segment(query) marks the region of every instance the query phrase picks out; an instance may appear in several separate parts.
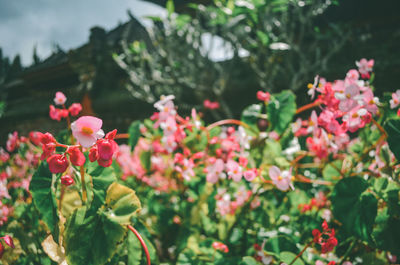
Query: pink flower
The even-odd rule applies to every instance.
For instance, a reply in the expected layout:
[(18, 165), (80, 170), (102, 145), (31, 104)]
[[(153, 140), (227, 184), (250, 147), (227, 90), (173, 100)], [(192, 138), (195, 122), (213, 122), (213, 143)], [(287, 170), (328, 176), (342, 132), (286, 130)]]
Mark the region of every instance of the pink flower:
[(351, 69), (351, 71), (350, 69), (346, 75), (346, 79), (350, 80), (351, 81), (357, 81), (359, 78), (359, 72), (357, 70), (353, 69)]
[(216, 102), (209, 101), (211, 100), (205, 99), (207, 100), (204, 100), (203, 104), (205, 108), (212, 110), (214, 109), (218, 109), (220, 107), (219, 103), (215, 101)]
[(192, 159), (186, 159), (186, 158), (182, 160), (182, 166), (176, 166), (175, 169), (181, 174), (184, 179), (188, 181), (195, 176), (194, 170), (193, 169), (195, 165)]
[(67, 98), (66, 97), (62, 92), (56, 92), (56, 94), (54, 100), (55, 104), (58, 105), (63, 105), (66, 101)]
[(360, 128), (364, 128), (365, 124), (370, 122), (371, 118), (371, 114), (364, 108), (354, 108), (349, 112), (345, 115), (343, 116), (343, 120), (346, 124), (347, 128), (350, 132), (354, 132), (358, 130)]
[(257, 99), (261, 101), (267, 102), (269, 101), (271, 96), (270, 97), (270, 93), (266, 92), (264, 92), (260, 90), (260, 91), (257, 92)]
[(375, 97), (371, 89), (369, 89), (363, 93), (364, 100), (363, 104), (367, 110), (371, 113), (375, 115), (377, 114), (378, 110), (377, 104), (379, 103), (379, 98)]
[(13, 152), (18, 146), (18, 132), (14, 131), (11, 135), (11, 132), (8, 136), (8, 139), (6, 144), (6, 148), (8, 152)]
[(233, 179), (236, 182), (240, 181), (243, 175), (242, 171), (242, 167), (235, 161), (233, 160), (229, 160), (226, 165), (227, 175), (228, 173), (229, 178)]
[(400, 90), (398, 90), (394, 93), (392, 93), (392, 99), (390, 101), (390, 108), (392, 108), (392, 109), (397, 107), (400, 103)]
[(102, 124), (102, 120), (98, 118), (90, 116), (83, 116), (71, 124), (71, 128), (73, 136), (75, 137), (82, 146), (86, 148), (90, 147), (96, 143), (97, 139), (104, 137), (104, 133), (102, 129), (101, 130)]
[(291, 182), (293, 177), (292, 174), (292, 167), (288, 170), (282, 171), (277, 167), (276, 166), (272, 166), (269, 170), (269, 175), (271, 179), (278, 189), (285, 191), (289, 189), (290, 188), (294, 190), (294, 188), (292, 182)]
[(56, 108), (52, 105), (50, 105), (49, 108), (49, 115), (51, 119), (59, 121), (61, 120), (61, 117), (59, 109)]
[(5, 162), (10, 158), (10, 156), (1, 146), (0, 148), (0, 161)]
[(356, 61), (356, 64), (360, 73), (363, 78), (370, 78), (370, 72), (371, 72), (374, 65), (374, 61), (373, 59), (369, 60), (367, 60), (364, 58), (363, 57), (360, 61)]
[(340, 100), (339, 107), (340, 111), (347, 112), (354, 108), (358, 105), (357, 100), (361, 99), (360, 94), (360, 89), (357, 84), (353, 83), (347, 86), (346, 86), (343, 92), (344, 93), (338, 92), (335, 93), (335, 97)]
[(207, 173), (206, 178), (207, 181), (212, 183), (216, 183), (220, 178), (224, 176), (222, 172), (224, 169), (224, 163), (222, 159), (216, 159), (213, 157), (212, 156), (209, 160), (210, 165), (206, 168)]
[(314, 82), (313, 84), (309, 83), (307, 86), (308, 89), (307, 94), (311, 96), (311, 98), (312, 100), (315, 96), (316, 88), (317, 90), (319, 76), (318, 75), (314, 77)]
[(257, 169), (253, 168), (255, 169), (252, 169), (245, 171), (243, 175), (244, 175), (244, 177), (247, 181), (251, 181), (256, 178), (257, 174)]
[(7, 235), (3, 237), (3, 239), (6, 244), (12, 248), (15, 248), (12, 237), (8, 235)]
[(81, 104), (79, 103), (73, 103), (69, 108), (69, 110), (68, 108), (70, 114), (72, 115), (70, 116), (76, 116), (81, 112), (82, 108)]

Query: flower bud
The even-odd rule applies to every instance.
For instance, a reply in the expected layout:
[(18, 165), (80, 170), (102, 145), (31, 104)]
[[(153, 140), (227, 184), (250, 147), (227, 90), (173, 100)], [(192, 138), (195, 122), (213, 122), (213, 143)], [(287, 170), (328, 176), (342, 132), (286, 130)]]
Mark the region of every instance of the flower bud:
[(69, 175), (65, 175), (61, 177), (61, 183), (66, 186), (70, 186), (70, 185), (74, 184), (74, 178)]
[(57, 174), (58, 173), (64, 173), (67, 168), (69, 164), (69, 163), (65, 155), (58, 154), (54, 154), (47, 159), (47, 161), (49, 165), (49, 170), (53, 173)]
[(3, 237), (5, 243), (12, 248), (15, 248), (12, 237), (8, 235), (7, 235)]
[(98, 149), (96, 145), (92, 147), (89, 152), (89, 160), (92, 162), (96, 161), (99, 157), (98, 153)]
[(84, 155), (79, 148), (80, 147), (74, 146), (67, 148), (67, 152), (70, 156), (70, 160), (73, 165), (77, 166), (81, 166), (85, 163), (86, 159)]

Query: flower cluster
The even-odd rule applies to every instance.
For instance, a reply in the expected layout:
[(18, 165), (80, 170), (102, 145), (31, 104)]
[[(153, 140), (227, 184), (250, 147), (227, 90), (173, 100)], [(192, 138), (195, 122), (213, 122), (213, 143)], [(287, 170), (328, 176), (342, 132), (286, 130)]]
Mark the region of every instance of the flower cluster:
[[(313, 97), (317, 91), (319, 94), (313, 105), (320, 105), (321, 111), (318, 115), (314, 110), (308, 121), (303, 121), (299, 118), (292, 129), (296, 136), (305, 136), (311, 134), (307, 139), (307, 145), (310, 151), (320, 159), (326, 158), (329, 153), (335, 154), (346, 147), (350, 139), (347, 132), (354, 132), (363, 127), (372, 121), (372, 116), (378, 114), (378, 109), (379, 99), (374, 96), (372, 89), (369, 85), (368, 81), (360, 80), (360, 74), (365, 77), (366, 70), (370, 71), (373, 69), (365, 68), (364, 60), (361, 60), (359, 72), (355, 69), (349, 70), (344, 80), (336, 80), (334, 83), (328, 82), (324, 79), (317, 76), (313, 85), (309, 84), (309, 94)], [(373, 62), (368, 64), (372, 67)]]
[(314, 243), (319, 244), (321, 247), (321, 253), (326, 253), (332, 251), (334, 248), (338, 243), (338, 242), (335, 236), (335, 231), (333, 228), (329, 228), (327, 222), (323, 220), (322, 227), (322, 233), (319, 229), (314, 229), (312, 232), (314, 239), (313, 238)]
[[(242, 206), (248, 201), (252, 194), (252, 191), (248, 190), (247, 190), (245, 186), (240, 186), (237, 190), (232, 196), (228, 193), (226, 189), (219, 189), (216, 195), (215, 194), (216, 204), (216, 211), (222, 216), (224, 216), (228, 214), (234, 215), (237, 209)], [(253, 204), (254, 208), (258, 206)], [(232, 199), (233, 196), (233, 201)]]
[[(66, 171), (69, 166), (69, 161), (73, 165), (79, 167), (84, 165), (86, 158), (83, 153), (83, 148), (87, 148), (91, 147), (89, 154), (89, 160), (92, 162), (97, 161), (100, 166), (107, 167), (111, 165), (113, 155), (117, 152), (118, 146), (114, 140), (117, 130), (110, 131), (103, 140), (104, 133), (101, 129), (102, 121), (95, 117), (87, 116), (83, 116), (71, 124), (72, 133), (80, 145), (70, 145), (70, 146), (58, 143), (54, 137), (49, 133), (42, 134), (40, 140), (43, 152), (41, 158), (42, 160), (47, 159), (51, 173), (62, 173)], [(56, 153), (56, 147), (64, 147), (66, 151), (60, 154)], [(65, 181), (65, 183), (71, 183), (71, 181)]]
[(70, 114), (72, 116), (76, 116), (81, 112), (82, 108), (81, 104), (79, 103), (73, 103), (68, 109), (65, 107), (65, 103), (67, 99), (65, 95), (61, 92), (56, 92), (56, 94), (54, 100), (55, 105), (58, 105), (63, 107), (61, 109), (57, 108), (53, 105), (49, 105), (49, 115), (51, 119), (59, 121), (63, 118), (68, 118)]

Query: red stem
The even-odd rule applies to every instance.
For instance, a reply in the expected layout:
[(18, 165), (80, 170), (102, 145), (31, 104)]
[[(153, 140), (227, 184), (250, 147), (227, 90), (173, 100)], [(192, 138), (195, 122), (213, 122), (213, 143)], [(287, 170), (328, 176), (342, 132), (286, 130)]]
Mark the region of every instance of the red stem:
[(313, 241), (309, 242), (301, 251), (301, 252), (288, 264), (291, 265), (300, 257), (301, 257), (304, 252), (313, 242)]
[(149, 252), (146, 244), (143, 239), (139, 233), (133, 226), (129, 225), (128, 224), (128, 229), (132, 231), (138, 239), (140, 242), (145, 252), (145, 253), (147, 260), (147, 265), (151, 265), (151, 261)]
[(114, 139), (128, 139), (129, 138), (129, 134), (128, 133), (124, 133), (122, 134), (117, 134)]
[(315, 107), (321, 105), (322, 102), (318, 100), (317, 100), (312, 103), (305, 105), (301, 107), (296, 110), (296, 114), (298, 114), (304, 111)]
[(231, 119), (228, 119), (224, 120), (218, 121), (206, 127), (209, 131), (210, 130), (215, 127), (228, 124), (233, 124), (243, 126), (245, 128), (249, 128), (249, 125), (239, 120)]

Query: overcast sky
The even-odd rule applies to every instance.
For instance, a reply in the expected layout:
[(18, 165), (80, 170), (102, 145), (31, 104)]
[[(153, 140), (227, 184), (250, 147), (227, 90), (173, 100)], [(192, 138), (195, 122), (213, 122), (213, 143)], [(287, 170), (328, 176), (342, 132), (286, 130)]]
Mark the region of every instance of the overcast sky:
[(39, 56), (44, 58), (51, 54), (54, 44), (60, 45), (62, 49), (67, 50), (77, 47), (86, 42), (89, 36), (90, 28), (96, 25), (103, 27), (107, 30), (114, 28), (121, 22), (126, 22), (128, 18), (127, 12), (128, 8), (144, 25), (150, 25), (150, 21), (144, 18), (144, 16), (151, 15), (166, 15), (163, 8), (147, 2), (136, 0), (0, 0), (0, 45), (5, 55), (12, 58), (19, 53), (22, 57), (22, 61), (24, 65), (30, 64), (32, 60), (32, 53), (34, 45), (36, 45)]

